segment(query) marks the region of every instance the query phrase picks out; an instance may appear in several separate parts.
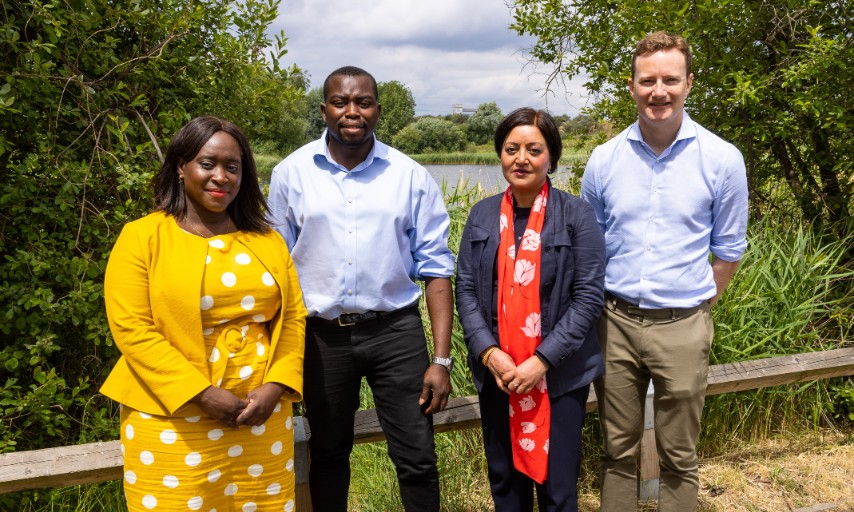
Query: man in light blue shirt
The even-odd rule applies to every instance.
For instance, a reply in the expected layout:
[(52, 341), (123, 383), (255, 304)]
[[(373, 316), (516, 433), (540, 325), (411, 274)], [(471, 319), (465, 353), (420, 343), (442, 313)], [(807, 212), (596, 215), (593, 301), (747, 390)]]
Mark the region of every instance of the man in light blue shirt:
[(713, 327), (710, 309), (720, 297), (735, 272), (746, 246), (748, 199), (745, 166), (740, 151), (693, 121), (683, 109), (693, 81), (688, 43), (679, 36), (656, 31), (640, 41), (634, 53), (629, 90), (637, 105), (638, 121), (592, 152), (582, 180), (581, 196), (592, 205), (606, 240), (606, 305), (598, 328), (605, 361), (605, 375), (596, 385), (605, 448), (601, 465), (602, 511), (634, 510), (637, 502), (637, 464), (643, 430), (644, 401), (650, 379), (654, 385), (655, 434), (660, 460), (659, 510), (666, 512), (695, 510), (699, 485), (696, 448), (704, 399)]
[[(353, 443), (354, 412), (358, 409), (361, 379), (365, 376), (373, 392), (376, 410), (388, 443), (388, 452), (395, 466), (405, 511), (439, 511), (439, 486), (431, 414), (444, 409), (450, 390), (450, 339), (453, 311), (450, 278), (454, 271), (454, 258), (448, 247), (449, 218), (436, 183), (422, 166), (376, 139), (373, 132), (381, 112), (375, 79), (363, 69), (347, 66), (334, 71), (324, 82), (324, 103), (319, 106), (327, 127), (320, 139), (297, 150), (274, 168), (269, 191), (269, 207), (276, 229), (283, 235), (295, 261), (307, 310), (304, 400), (311, 431), (309, 443), (311, 458), (309, 481), (314, 511), (346, 511), (350, 475), (349, 458)], [(416, 280), (425, 280), (425, 296), (434, 340), (431, 364), (417, 304), (422, 292)]]

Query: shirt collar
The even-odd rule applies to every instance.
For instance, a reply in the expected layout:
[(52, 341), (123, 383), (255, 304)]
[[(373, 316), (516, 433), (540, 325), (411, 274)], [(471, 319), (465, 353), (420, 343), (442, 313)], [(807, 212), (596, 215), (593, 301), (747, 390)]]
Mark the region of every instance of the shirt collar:
[(366, 157), (364, 161), (351, 170), (347, 170), (332, 158), (328, 148), (327, 142), (328, 129), (324, 129), (320, 137), (315, 143), (313, 151), (313, 156), (315, 160), (322, 159), (326, 161), (331, 165), (337, 168), (350, 172), (356, 172), (369, 168), (375, 159), (388, 160), (389, 156), (389, 146), (381, 142), (377, 139), (375, 134), (372, 135), (373, 139), (373, 145), (371, 150)]
[[(673, 147), (682, 140), (689, 140), (697, 137), (697, 128), (696, 124), (690, 117), (687, 112), (683, 110), (683, 119), (679, 130), (675, 139), (671, 144), (659, 157), (663, 157), (668, 154)], [(645, 144), (642, 134), (639, 127), (639, 121), (637, 121), (630, 126), (627, 135), (627, 139), (640, 142)]]

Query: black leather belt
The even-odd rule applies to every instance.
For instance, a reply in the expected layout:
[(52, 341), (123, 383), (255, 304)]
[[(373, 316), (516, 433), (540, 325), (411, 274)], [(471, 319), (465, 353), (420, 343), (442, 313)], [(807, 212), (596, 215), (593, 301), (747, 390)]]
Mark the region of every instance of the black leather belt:
[(670, 319), (674, 320), (692, 315), (705, 306), (709, 306), (709, 301), (703, 301), (700, 305), (690, 308), (660, 308), (654, 309), (642, 308), (637, 305), (624, 300), (610, 293), (606, 293), (606, 307), (612, 310), (618, 309), (624, 313), (631, 315), (655, 319)]
[(342, 313), (339, 317), (330, 320), (319, 317), (310, 317), (309, 320), (326, 324), (331, 324), (343, 327), (347, 327), (372, 321), (387, 317), (414, 309), (417, 310), (418, 304), (417, 303), (397, 310), (389, 311), (375, 311), (371, 310), (361, 313)]

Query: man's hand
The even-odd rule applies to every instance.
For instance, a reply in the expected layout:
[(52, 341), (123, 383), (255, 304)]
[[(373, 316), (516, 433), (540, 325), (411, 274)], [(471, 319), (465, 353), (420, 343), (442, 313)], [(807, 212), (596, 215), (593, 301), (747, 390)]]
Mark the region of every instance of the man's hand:
[(276, 383), (265, 383), (247, 394), (247, 405), (236, 419), (236, 423), (242, 425), (259, 426), (265, 423), (272, 413), (275, 407), (285, 390), (285, 387)]
[(237, 428), (238, 426), (236, 419), (241, 412), (246, 408), (248, 402), (240, 399), (234, 394), (229, 391), (213, 386), (210, 386), (204, 390), (189, 401), (198, 406), (208, 415), (229, 428)]
[[(453, 316), (453, 296), (450, 278), (425, 277), (425, 298), (433, 336), (433, 355), (443, 357), (449, 357), (451, 353), (451, 335)], [(422, 392), (419, 401), (419, 406), (430, 400), (430, 404), (424, 412), (431, 413), (439, 412), (445, 408), (451, 388), (449, 371), (441, 365), (431, 364), (424, 375)]]
[(424, 412), (430, 414), (441, 411), (446, 407), (449, 394), (451, 390), (450, 374), (444, 366), (436, 364), (431, 364), (428, 368), (424, 375), (422, 392), (419, 401), (419, 405), (422, 405), (430, 399), (430, 403)]

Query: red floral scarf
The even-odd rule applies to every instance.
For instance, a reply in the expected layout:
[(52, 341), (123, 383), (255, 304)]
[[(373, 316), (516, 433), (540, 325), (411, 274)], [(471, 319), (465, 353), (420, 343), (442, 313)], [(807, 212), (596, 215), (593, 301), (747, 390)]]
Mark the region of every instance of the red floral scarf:
[[(514, 241), (513, 214), (513, 200), (510, 188), (505, 192), (500, 211), (500, 240), (497, 259), (498, 269), (498, 330), (501, 349), (512, 357), (517, 366), (531, 357), (542, 340), (540, 322), (540, 266), (541, 260), (540, 237), (544, 223), (549, 183), (545, 183), (536, 198), (522, 239), (517, 252)], [(547, 392), (545, 377), (527, 394), (522, 395), (512, 392), (510, 396), (510, 430), (514, 467), (538, 483), (544, 482), (547, 476), (550, 426), (550, 404)]]

